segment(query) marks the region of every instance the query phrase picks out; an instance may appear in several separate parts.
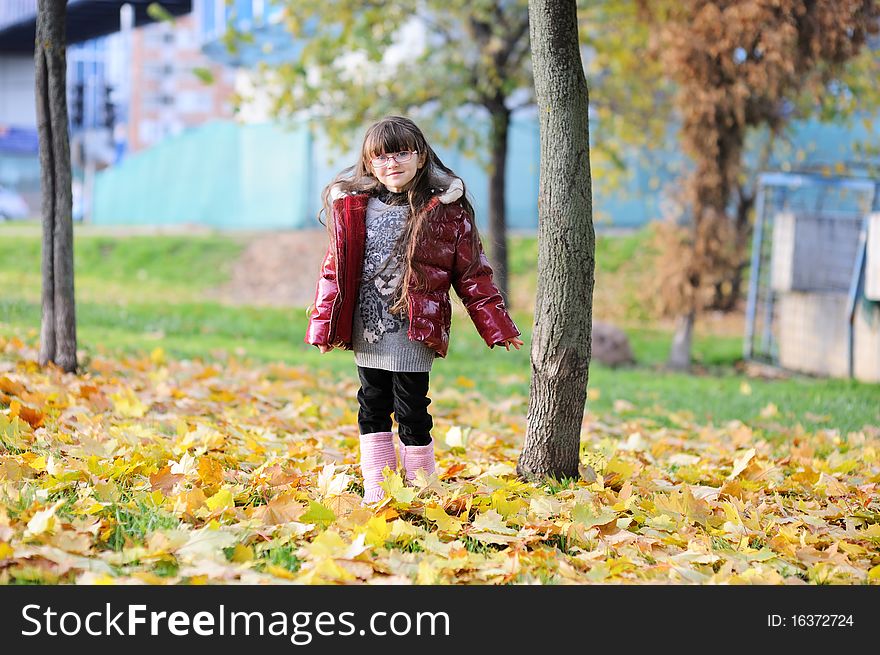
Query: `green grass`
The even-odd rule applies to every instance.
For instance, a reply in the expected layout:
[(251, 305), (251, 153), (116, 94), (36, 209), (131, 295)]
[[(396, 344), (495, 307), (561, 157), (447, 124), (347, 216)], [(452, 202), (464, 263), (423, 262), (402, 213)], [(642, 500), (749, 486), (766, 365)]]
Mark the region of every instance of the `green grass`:
[[(619, 236), (597, 235), (596, 240), (596, 255), (597, 267), (610, 273), (615, 273), (637, 261), (638, 255), (644, 248), (650, 233), (646, 230), (639, 230), (631, 233)], [(538, 249), (537, 236), (516, 236), (511, 239), (512, 247), (509, 251), (509, 268), (513, 275), (534, 271), (535, 263), (537, 259)]]
[[(643, 323), (651, 320), (652, 308), (646, 306), (643, 285), (643, 277), (650, 274), (651, 260), (646, 256), (651, 236), (650, 230), (646, 228), (623, 235), (596, 235), (596, 249), (594, 301), (594, 317), (620, 323)], [(511, 297), (517, 307), (533, 309), (536, 291), (536, 278), (535, 274), (538, 251), (537, 236), (513, 236), (509, 250), (509, 266), (511, 281)]]
[(108, 509), (110, 516), (114, 522), (113, 529), (107, 540), (108, 547), (116, 551), (120, 551), (133, 544), (142, 545), (150, 534), (157, 530), (178, 528), (179, 524), (177, 517), (162, 510), (142, 502), (121, 504), (116, 502)]
[(272, 565), (277, 566), (292, 572), (296, 572), (300, 569), (302, 562), (295, 554), (296, 548), (289, 546), (282, 546), (270, 549), (262, 552), (258, 560), (258, 570), (264, 570), (267, 565)]
[[(209, 236), (132, 236), (123, 238), (103, 236), (76, 237), (74, 249), (75, 286), (78, 300), (124, 303), (131, 299), (173, 302), (198, 299), (202, 292), (228, 279), (232, 264), (244, 248), (244, 243), (229, 237), (213, 235)], [(4, 236), (0, 226), (0, 288), (33, 295), (39, 293), (41, 281), (40, 240), (37, 236)]]
[[(742, 357), (743, 347), (743, 339), (738, 336), (698, 336), (695, 343), (692, 357), (694, 364), (698, 365), (719, 367), (729, 366), (735, 363)], [(630, 327), (625, 330), (636, 358), (640, 365), (660, 366), (664, 364), (668, 357), (672, 337), (668, 331), (654, 328)]]
[[(336, 350), (324, 356), (302, 341), (307, 321), (304, 310), (228, 306), (201, 299), (206, 290), (223, 281), (243, 244), (232, 238), (216, 236), (76, 237), (77, 342), (84, 355), (83, 363), (96, 354), (146, 354), (159, 347), (175, 358), (221, 359), (230, 356), (259, 363), (277, 361), (304, 366), (338, 376), (354, 376), (353, 354)], [(880, 385), (802, 377), (776, 381), (748, 379), (733, 368), (742, 353), (741, 337), (714, 337), (698, 333), (694, 342), (694, 360), (703, 367), (700, 376), (668, 372), (662, 369), (672, 337), (668, 331), (646, 327), (626, 328), (639, 366), (614, 370), (593, 362), (589, 385), (599, 395), (587, 404), (596, 413), (627, 411), (621, 400), (634, 404), (636, 414), (653, 418), (665, 425), (690, 418), (698, 422), (724, 422), (735, 419), (791, 426), (799, 423), (808, 429), (835, 428), (845, 432), (880, 423)], [(487, 348), (460, 306), (456, 303), (448, 358), (436, 362), (432, 372), (432, 388), (436, 393), (453, 386), (495, 400), (528, 395), (530, 370), (528, 350), (533, 318), (530, 312), (514, 312), (514, 317), (527, 343), (521, 351)], [(0, 333), (36, 339), (40, 324), (39, 237), (5, 236), (0, 226)], [(626, 237), (600, 237), (597, 241), (597, 269), (604, 275), (628, 276), (646, 233), (642, 232)], [(522, 279), (533, 270), (537, 247), (534, 237), (517, 237), (510, 244), (513, 279)], [(778, 406), (778, 415), (766, 420), (759, 415), (770, 402)]]

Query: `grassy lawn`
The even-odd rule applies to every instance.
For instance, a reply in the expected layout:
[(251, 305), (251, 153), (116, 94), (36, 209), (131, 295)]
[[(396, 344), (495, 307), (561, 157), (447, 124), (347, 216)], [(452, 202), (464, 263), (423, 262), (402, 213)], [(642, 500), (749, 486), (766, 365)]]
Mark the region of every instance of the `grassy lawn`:
[[(226, 280), (233, 261), (244, 246), (242, 240), (220, 235), (110, 237), (77, 234), (75, 254), (78, 338), (85, 366), (94, 354), (140, 354), (159, 348), (175, 358), (249, 358), (257, 362), (278, 361), (305, 366), (332, 376), (354, 376), (352, 353), (335, 351), (323, 356), (302, 341), (307, 319), (302, 309), (234, 307), (203, 300), (206, 291)], [(639, 256), (646, 232), (629, 236), (599, 238), (597, 247), (596, 315), (625, 325), (639, 364), (635, 367), (613, 370), (598, 364), (591, 366), (589, 408), (596, 413), (619, 412), (654, 418), (661, 424), (690, 421), (719, 423), (737, 419), (768, 427), (802, 425), (806, 430), (833, 428), (845, 432), (880, 423), (880, 385), (796, 377), (776, 381), (749, 379), (735, 369), (743, 344), (740, 334), (721, 336), (701, 333), (699, 323), (694, 348), (695, 361), (702, 365), (697, 376), (662, 371), (672, 334), (643, 322), (644, 306), (639, 300), (635, 275), (647, 265)], [(436, 392), (455, 384), (495, 400), (528, 393), (531, 312), (526, 309), (513, 313), (527, 346), (519, 352), (486, 348), (460, 306), (456, 304), (449, 357), (434, 364), (432, 387)], [(40, 317), (39, 235), (6, 234), (0, 225), (0, 333), (36, 342)], [(534, 237), (515, 237), (510, 247), (515, 306), (527, 308), (529, 293), (534, 294), (534, 273), (537, 248)]]

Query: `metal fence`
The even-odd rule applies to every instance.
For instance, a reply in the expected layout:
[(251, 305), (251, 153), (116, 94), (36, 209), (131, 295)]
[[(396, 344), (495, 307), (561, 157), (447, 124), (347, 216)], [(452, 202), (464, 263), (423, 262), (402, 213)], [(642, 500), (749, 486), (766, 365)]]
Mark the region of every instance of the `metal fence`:
[[(744, 344), (744, 359), (780, 365), (780, 340), (786, 339), (806, 350), (821, 348), (845, 348), (848, 374), (853, 377), (853, 321), (857, 303), (864, 290), (866, 237), (869, 212), (877, 210), (880, 202), (880, 180), (805, 173), (777, 173), (763, 173), (759, 177), (752, 248)], [(845, 343), (826, 343), (839, 340), (824, 325), (842, 325), (840, 316), (823, 316), (821, 307), (839, 307), (838, 315), (846, 312)], [(787, 302), (786, 317), (780, 314), (780, 300)], [(817, 298), (821, 300), (806, 309), (805, 303)], [(835, 299), (829, 304), (821, 298)]]

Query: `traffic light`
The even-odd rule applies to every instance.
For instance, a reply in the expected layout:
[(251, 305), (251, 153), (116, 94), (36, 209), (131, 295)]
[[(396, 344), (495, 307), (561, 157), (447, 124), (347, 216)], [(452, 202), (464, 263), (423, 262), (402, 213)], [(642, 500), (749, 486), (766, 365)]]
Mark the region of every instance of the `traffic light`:
[(81, 81), (74, 84), (73, 93), (73, 98), (71, 106), (71, 124), (73, 128), (78, 129), (83, 127), (84, 119), (84, 85)]
[(115, 105), (112, 101), (111, 97), (112, 95), (113, 87), (107, 84), (104, 88), (103, 108), (104, 116), (104, 126), (112, 131), (116, 120), (116, 110)]

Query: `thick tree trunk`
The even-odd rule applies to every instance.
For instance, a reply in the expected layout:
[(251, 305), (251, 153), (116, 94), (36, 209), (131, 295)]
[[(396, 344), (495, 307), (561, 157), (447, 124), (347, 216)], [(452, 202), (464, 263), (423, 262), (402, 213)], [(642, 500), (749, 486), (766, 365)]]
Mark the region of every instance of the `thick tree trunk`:
[(490, 216), (491, 261), (493, 269), (493, 280), (501, 292), (506, 305), (510, 308), (508, 288), (508, 262), (505, 193), (506, 166), (510, 118), (510, 112), (502, 101), (495, 103), (490, 111), (491, 117), (491, 131), (490, 138), (492, 157), (490, 176), (489, 210)]
[(689, 313), (678, 317), (674, 336), (667, 365), (670, 369), (679, 370), (686, 370), (690, 368), (691, 360), (693, 328), (695, 321), (695, 311)]
[(737, 200), (734, 223), (736, 234), (738, 252), (742, 253), (743, 259), (738, 265), (730, 269), (724, 281), (715, 285), (713, 301), (708, 309), (726, 312), (734, 311), (740, 299), (744, 273), (749, 264), (748, 247), (752, 233), (749, 219), (754, 206), (755, 198), (754, 194), (748, 196), (740, 189)]
[(41, 177), (43, 244), (42, 253), (42, 316), (39, 361), (42, 366), (53, 361), (66, 372), (73, 372), (77, 369), (74, 289), (71, 169), (66, 94), (66, 0), (39, 0), (36, 27), (35, 62), (35, 91)]
[(531, 349), (531, 382), (527, 433), (516, 471), (524, 478), (578, 477), (581, 423), (583, 419), (591, 351), (592, 308), (595, 238), (592, 217), (591, 176), (589, 154), (588, 92), (579, 51), (576, 0), (529, 0), (529, 11), (535, 88), (540, 117), (541, 165), (540, 171), (538, 281), (534, 328)]

